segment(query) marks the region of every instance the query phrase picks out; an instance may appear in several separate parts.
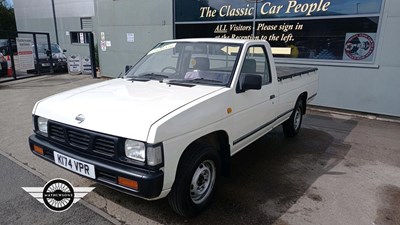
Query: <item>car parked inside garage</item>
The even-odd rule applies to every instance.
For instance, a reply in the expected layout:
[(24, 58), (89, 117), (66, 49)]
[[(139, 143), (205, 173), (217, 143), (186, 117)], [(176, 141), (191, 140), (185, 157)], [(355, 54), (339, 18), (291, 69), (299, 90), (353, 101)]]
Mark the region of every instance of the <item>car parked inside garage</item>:
[(67, 63), (67, 58), (65, 54), (66, 50), (61, 48), (58, 44), (52, 43), (49, 48), (49, 44), (38, 44), (37, 46), (38, 56), (39, 60), (37, 62), (36, 55), (35, 45), (32, 46), (34, 59), (35, 59), (35, 69), (33, 70), (29, 70), (28, 73), (32, 73), (37, 72), (38, 67), (41, 72), (50, 72), (51, 70), (51, 62), (53, 65), (54, 72), (65, 72), (68, 70)]

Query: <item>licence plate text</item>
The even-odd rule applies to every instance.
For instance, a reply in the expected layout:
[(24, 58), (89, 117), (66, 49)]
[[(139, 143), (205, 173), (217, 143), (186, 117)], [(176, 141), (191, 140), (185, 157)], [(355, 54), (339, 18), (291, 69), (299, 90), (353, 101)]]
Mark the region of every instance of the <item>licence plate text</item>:
[(93, 165), (72, 158), (64, 155), (57, 152), (54, 152), (54, 159), (56, 164), (61, 166), (67, 169), (88, 177), (95, 179), (95, 170)]

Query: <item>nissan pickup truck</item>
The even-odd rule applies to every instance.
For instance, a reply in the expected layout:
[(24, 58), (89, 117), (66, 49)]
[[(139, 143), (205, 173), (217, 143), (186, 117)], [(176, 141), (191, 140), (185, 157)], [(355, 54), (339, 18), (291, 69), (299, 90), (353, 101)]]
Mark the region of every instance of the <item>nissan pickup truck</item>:
[(33, 154), (61, 167), (115, 189), (148, 200), (153, 200), (167, 197), (171, 207), (177, 213), (188, 218), (197, 215), (209, 205), (217, 183), (221, 175), (228, 175), (230, 158), (244, 148), (276, 127), (282, 124), (284, 136), (293, 137), (298, 134), (307, 105), (317, 94), (318, 78), (315, 68), (276, 67), (269, 43), (265, 41), (226, 39), (180, 39), (161, 42), (152, 49), (122, 77), (67, 91), (38, 101), (33, 109), (34, 134), (29, 137), (29, 145)]

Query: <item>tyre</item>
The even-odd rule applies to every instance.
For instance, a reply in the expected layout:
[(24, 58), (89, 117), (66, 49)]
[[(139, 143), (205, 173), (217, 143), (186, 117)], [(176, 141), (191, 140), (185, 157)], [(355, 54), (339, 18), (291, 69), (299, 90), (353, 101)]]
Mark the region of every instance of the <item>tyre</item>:
[(212, 199), (214, 193), (217, 180), (220, 170), (220, 159), (216, 151), (210, 146), (206, 144), (195, 144), (183, 154), (180, 162), (174, 184), (168, 196), (168, 200), (171, 207), (176, 213), (189, 218), (197, 215), (209, 205)]
[(289, 119), (283, 123), (283, 131), (285, 136), (288, 137), (293, 137), (297, 135), (300, 129), (303, 117), (303, 113), (304, 105), (303, 101), (301, 99), (297, 99), (299, 100), (297, 101), (294, 109)]

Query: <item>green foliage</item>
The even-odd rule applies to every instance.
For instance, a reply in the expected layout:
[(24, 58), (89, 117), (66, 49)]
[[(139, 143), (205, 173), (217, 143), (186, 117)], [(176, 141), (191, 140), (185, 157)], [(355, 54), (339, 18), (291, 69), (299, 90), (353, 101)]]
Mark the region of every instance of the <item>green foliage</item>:
[(14, 12), (14, 10), (10, 5), (9, 6), (5, 0), (0, 0), (0, 30), (13, 31), (17, 31), (15, 18)]

